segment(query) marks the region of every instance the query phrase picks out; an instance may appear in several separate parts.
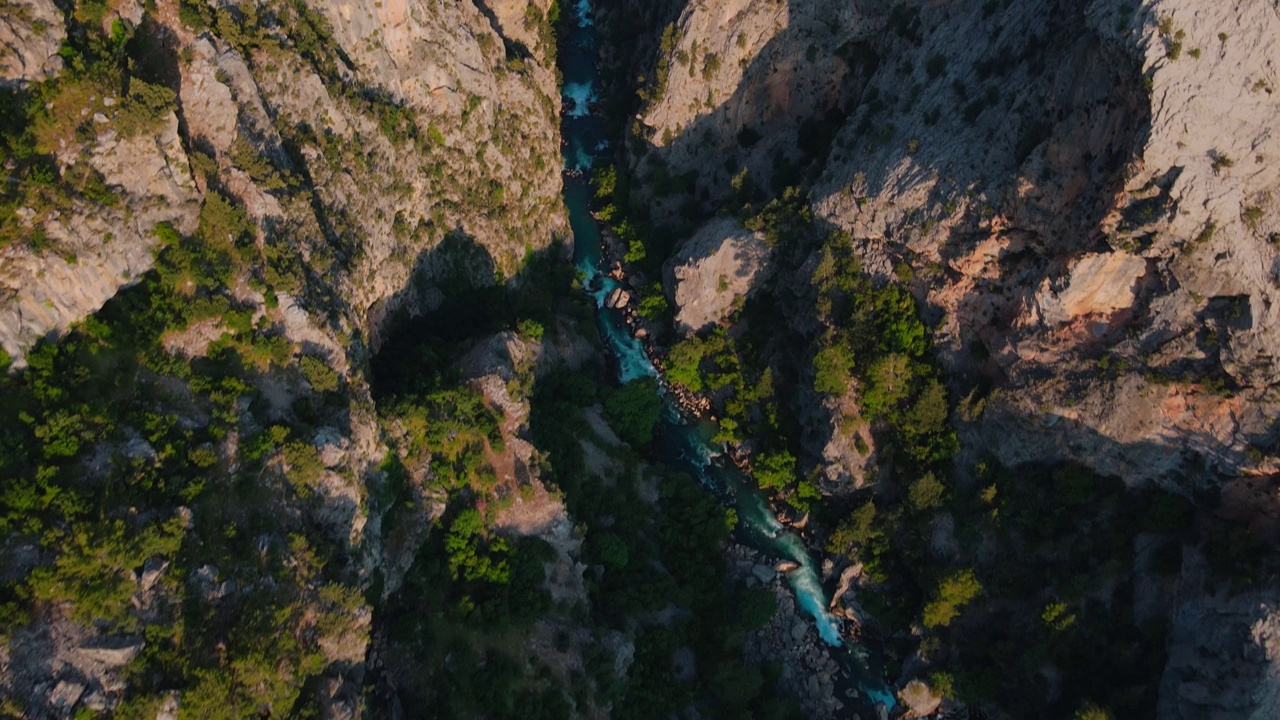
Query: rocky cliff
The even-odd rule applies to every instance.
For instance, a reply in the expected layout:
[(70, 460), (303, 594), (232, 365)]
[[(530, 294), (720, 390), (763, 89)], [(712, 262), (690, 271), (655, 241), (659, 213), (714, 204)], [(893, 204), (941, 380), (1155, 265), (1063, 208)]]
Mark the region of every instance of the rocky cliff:
[[(70, 206), (47, 212), (19, 203), (20, 235), (38, 232), (45, 241), (7, 244), (0, 308), (0, 344), (17, 360), (32, 342), (94, 311), (121, 286), (131, 283), (151, 266), (152, 226), (161, 221), (192, 231), (200, 198), (208, 183), (191, 177), (217, 167), (230, 194), (243, 203), (265, 238), (273, 228), (297, 228), (299, 242), (344, 243), (343, 273), (333, 278), (354, 309), (374, 315), (351, 320), (374, 334), (386, 301), (405, 285), (418, 254), (452, 230), (468, 233), (493, 254), (498, 271), (513, 275), (527, 251), (539, 249), (567, 231), (558, 194), (558, 101), (550, 40), (504, 3), (492, 11), (473, 4), (392, 2), (373, 10), (340, 4), (246, 6), (218, 9), (216, 17), (241, 26), (235, 33), (194, 28), (179, 19), (178, 4), (161, 5), (154, 15), (130, 4), (99, 18), (103, 28), (137, 26), (152, 42), (153, 62), (178, 96), (172, 113), (159, 129), (123, 137), (119, 126), (126, 104), (118, 88), (88, 86), (75, 96), (63, 88), (54, 112), (81, 119), (75, 137), (48, 135), (61, 173), (84, 161), (97, 171), (117, 211), (71, 198)], [(63, 20), (50, 24), (37, 9), (7, 17), (14, 28), (37, 28), (14, 40), (14, 68), (5, 75), (15, 84), (57, 75), (58, 62), (33, 75), (29, 63), (64, 32)], [(309, 183), (313, 199), (284, 191), (288, 181)], [(188, 151), (200, 154), (194, 173)]]
[[(393, 0), (373, 6), (338, 2), (160, 3), (10, 3), (0, 10), (6, 169), (11, 175), (0, 209), (0, 365), (31, 368), (7, 379), (7, 433), (0, 461), (11, 481), (4, 513), (18, 512), (17, 492), (36, 474), (32, 459), (50, 438), (40, 429), (53, 413), (94, 424), (42, 470), (40, 483), (96, 499), (98, 517), (135, 537), (187, 538), (190, 553), (177, 560), (177, 544), (146, 547), (134, 565), (104, 562), (100, 575), (120, 593), (96, 606), (60, 573), (74, 553), (40, 520), (4, 527), (3, 604), (28, 592), (40, 572), (54, 573), (37, 600), (48, 614), (30, 625), (7, 613), (0, 655), (0, 691), (6, 711), (44, 718), (127, 707), (163, 718), (200, 712), (205, 692), (224, 682), (225, 713), (259, 701), (236, 695), (259, 652), (221, 635), (223, 661), (178, 692), (170, 681), (128, 679), (132, 661), (150, 663), (167, 633), (187, 596), (211, 613), (202, 633), (223, 633), (222, 617), (276, 606), (286, 639), (270, 653), (271, 679), (253, 691), (267, 712), (287, 712), (310, 676), (326, 718), (357, 715), (372, 616), (363, 588), (394, 590), (437, 506), (419, 493), (397, 536), (384, 525), (387, 445), (397, 426), (377, 414), (368, 384), (369, 358), (392, 312), (414, 315), (440, 304), (436, 278), (459, 264), (439, 248), (448, 236), (483, 258), (472, 281), (499, 288), (568, 231), (560, 195), (559, 112), (554, 40), (546, 15), (550, 3)], [(161, 469), (176, 484), (196, 473), (204, 478), (180, 498), (154, 488), (127, 509), (95, 494), (129, 463)], [(136, 371), (119, 376), (101, 366), (51, 370), (48, 358), (92, 335), (103, 342), (92, 354), (122, 360)], [(230, 509), (218, 502), (251, 473), (265, 495)], [(61, 525), (89, 526), (101, 553), (122, 552), (78, 511), (63, 505)], [(238, 528), (255, 528), (253, 554), (213, 549)], [(76, 384), (100, 373), (119, 381), (92, 391)], [(316, 551), (337, 559), (326, 577), (310, 561)], [(43, 396), (30, 385), (37, 374), (61, 390)], [(295, 570), (264, 581), (278, 560)], [(238, 563), (252, 554), (262, 563), (256, 569)], [(27, 505), (32, 519), (50, 507)]]
[[(917, 3), (704, 0), (690, 3), (664, 34), (627, 157), (655, 223), (690, 237), (681, 253), (715, 257), (704, 236), (725, 221), (707, 216), (746, 209), (794, 184), (811, 191), (809, 206), (822, 233), (839, 231), (873, 277), (911, 287), (959, 411), (953, 419), (963, 442), (958, 483), (972, 482), (973, 464), (987, 457), (1009, 466), (1070, 460), (1137, 487), (1156, 486), (1187, 497), (1233, 495), (1238, 484), (1267, 483), (1277, 470), (1275, 345), (1280, 339), (1275, 297), (1280, 281), (1275, 122), (1280, 105), (1273, 55), (1280, 19), (1273, 3), (1226, 5), (1195, 0)], [(1161, 697), (1161, 716), (1262, 717), (1271, 703), (1270, 611), (1254, 598), (1232, 607), (1207, 586), (1189, 581), (1163, 617), (1174, 625), (1171, 661)], [(866, 443), (837, 443), (856, 420), (850, 397), (800, 397), (809, 463), (849, 488), (863, 485)], [(1199, 680), (1186, 646), (1224, 647), (1233, 641), (1249, 646), (1248, 680), (1228, 681), (1221, 672)], [(780, 275), (803, 295), (817, 252), (800, 273)], [(703, 311), (675, 287), (677, 319)], [(1243, 516), (1266, 517), (1270, 503), (1258, 499)], [(1219, 617), (1219, 629), (1197, 635), (1192, 626)], [(946, 532), (934, 525), (934, 548), (946, 548)]]
[[(1273, 8), (1225, 9), (1157, 3), (1136, 8), (1109, 3), (953, 3), (938, 7), (857, 3), (843, 10), (799, 1), (780, 4), (717, 2), (692, 3), (674, 26), (661, 92), (636, 123), (651, 149), (637, 158), (639, 172), (670, 177), (691, 173), (700, 198), (718, 204), (747, 189), (809, 180), (818, 218), (853, 235), (870, 268), (886, 277), (910, 267), (945, 362), (958, 377), (992, 379), (1001, 390), (973, 431), (992, 439), (1016, 432), (1021, 440), (988, 444), (1007, 461), (1055, 455), (1080, 459), (1138, 482), (1156, 480), (1191, 488), (1203, 470), (1232, 474), (1260, 467), (1255, 454), (1272, 442), (1269, 418), (1275, 409), (1271, 373), (1273, 267), (1270, 124), (1276, 109), (1264, 48), (1277, 21)], [(1110, 401), (1131, 388), (1149, 397), (1145, 406)], [(1097, 373), (1098, 361), (1117, 370)], [(1231, 398), (1211, 392), (1225, 385)]]

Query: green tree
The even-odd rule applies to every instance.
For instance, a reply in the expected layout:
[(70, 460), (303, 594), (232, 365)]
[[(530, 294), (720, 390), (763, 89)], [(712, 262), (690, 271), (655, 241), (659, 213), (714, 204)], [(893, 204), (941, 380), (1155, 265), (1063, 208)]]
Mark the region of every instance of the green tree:
[(909, 410), (906, 427), (909, 431), (915, 434), (937, 433), (946, 430), (949, 411), (947, 394), (945, 386), (936, 379), (931, 379)]
[(605, 413), (610, 423), (621, 439), (636, 448), (644, 447), (652, 441), (654, 428), (659, 420), (661, 412), (661, 399), (658, 394), (657, 378), (645, 377), (628, 382), (609, 395), (605, 402)]
[(701, 392), (704, 388), (701, 365), (707, 349), (705, 342), (696, 337), (689, 337), (675, 344), (668, 353), (666, 370), (668, 379), (678, 383), (694, 393)]
[(594, 536), (593, 550), (594, 554), (606, 567), (617, 570), (625, 568), (629, 561), (629, 553), (625, 541), (614, 533), (605, 532)]
[(829, 553), (836, 554), (851, 555), (872, 540), (878, 534), (875, 526), (876, 508), (873, 503), (868, 502), (853, 511), (843, 520), (839, 523), (828, 539), (826, 548)]
[(814, 391), (835, 395), (843, 395), (848, 389), (850, 371), (853, 364), (853, 360), (847, 348), (837, 340), (817, 352), (813, 361), (815, 373), (814, 382)]
[(915, 375), (910, 359), (906, 355), (895, 353), (876, 361), (870, 369), (867, 385), (863, 392), (863, 405), (868, 414), (873, 417), (890, 417), (895, 414), (900, 403), (909, 396)]
[(310, 355), (299, 358), (299, 366), (314, 391), (320, 393), (337, 391), (339, 387), (339, 375), (322, 359)]
[(762, 453), (753, 465), (753, 472), (759, 486), (763, 489), (781, 490), (789, 486), (796, 478), (796, 458), (784, 450), (776, 453)]
[(947, 627), (959, 613), (960, 608), (980, 595), (983, 589), (972, 570), (966, 569), (955, 573), (942, 580), (934, 594), (934, 599), (927, 603), (923, 611), (923, 621), (926, 627)]

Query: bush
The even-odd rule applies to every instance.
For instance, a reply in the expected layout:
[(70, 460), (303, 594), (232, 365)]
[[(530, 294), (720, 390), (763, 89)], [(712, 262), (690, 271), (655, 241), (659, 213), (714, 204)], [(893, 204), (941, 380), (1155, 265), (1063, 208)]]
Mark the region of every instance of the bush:
[(1073, 716), (1073, 720), (1113, 720), (1114, 716), (1107, 710), (1091, 702), (1086, 702)]
[(314, 446), (309, 443), (295, 440), (286, 443), (283, 449), (283, 456), (288, 468), (287, 475), (291, 483), (300, 496), (309, 496), (313, 487), (319, 480), (325, 469)]
[(545, 331), (543, 325), (531, 319), (524, 319), (519, 322), (517, 328), (519, 333), (527, 337), (536, 342), (541, 342), (544, 336)]
[(214, 247), (227, 248), (242, 243), (252, 231), (253, 227), (243, 209), (221, 194), (215, 191), (208, 192), (200, 209), (198, 232), (201, 238)]

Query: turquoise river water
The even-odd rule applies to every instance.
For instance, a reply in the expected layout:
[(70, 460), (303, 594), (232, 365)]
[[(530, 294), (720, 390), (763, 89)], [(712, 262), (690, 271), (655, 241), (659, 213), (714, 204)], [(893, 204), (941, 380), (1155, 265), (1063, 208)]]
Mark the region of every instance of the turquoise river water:
[[(803, 612), (812, 619), (821, 638), (831, 646), (849, 677), (842, 701), (871, 718), (894, 705), (893, 693), (880, 676), (877, 653), (845, 641), (840, 633), (840, 620), (828, 613), (828, 598), (813, 560), (800, 538), (783, 527), (751, 480), (720, 457), (723, 450), (710, 442), (715, 427), (685, 418), (661, 381), (664, 409), (655, 444), (661, 461), (690, 473), (737, 514), (739, 541), (778, 560), (790, 560), (800, 566), (785, 575)], [(588, 208), (592, 194), (588, 178), (594, 162), (609, 153), (604, 123), (590, 111), (597, 92), (596, 39), (590, 0), (578, 0), (568, 8), (570, 33), (560, 42), (560, 66), (563, 76), (562, 94), (565, 107), (562, 122), (566, 173), (565, 198), (574, 239), (574, 262), (596, 305), (596, 321), (601, 336), (614, 360), (619, 382), (659, 375), (641, 343), (631, 335), (621, 313), (603, 306), (605, 299), (620, 283), (600, 273), (601, 233)]]

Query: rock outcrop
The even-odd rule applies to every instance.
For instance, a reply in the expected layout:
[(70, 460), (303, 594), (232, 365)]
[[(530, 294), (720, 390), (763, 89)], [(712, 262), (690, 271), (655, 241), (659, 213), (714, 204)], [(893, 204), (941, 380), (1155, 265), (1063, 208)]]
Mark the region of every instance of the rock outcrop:
[[(369, 9), (325, 2), (314, 5), (335, 36), (324, 60), (304, 57), (289, 40), (290, 24), (267, 26), (281, 41), (257, 44), (250, 53), (215, 34), (197, 35), (179, 21), (174, 6), (161, 4), (158, 24), (146, 30), (179, 49), (177, 92), (183, 135), (172, 117), (160, 132), (124, 139), (116, 135), (114, 121), (123, 104), (104, 93), (78, 112), (96, 118), (97, 140), (64, 146), (58, 155), (65, 172), (83, 152), (131, 212), (127, 220), (85, 203), (71, 216), (27, 218), (27, 224), (48, 234), (54, 249), (37, 253), (17, 246), (6, 247), (0, 289), (0, 346), (19, 361), (32, 342), (84, 316), (150, 268), (156, 245), (151, 226), (162, 220), (190, 233), (205, 184), (193, 178), (186, 152), (194, 146), (225, 172), (225, 189), (243, 203), (252, 219), (326, 245), (333, 235), (345, 235), (352, 261), (339, 282), (353, 306), (370, 312), (355, 322), (376, 326), (394, 304), (416, 299), (396, 296), (414, 270), (417, 255), (451, 231), (464, 232), (487, 250), (500, 273), (514, 274), (527, 251), (541, 249), (568, 230), (559, 196), (556, 77), (542, 38), (521, 23), (494, 24), (474, 4), (426, 4), (401, 0)], [(278, 182), (239, 166), (258, 153), (284, 171), (311, 179), (323, 211), (282, 196)], [(6, 20), (31, 35), (45, 20), (35, 10)], [(518, 41), (529, 59), (517, 66), (507, 63), (507, 45)], [(42, 33), (56, 42), (63, 30), (60, 12)], [(314, 139), (300, 143), (293, 135), (300, 126), (315, 129)], [(284, 149), (289, 142), (300, 150), (295, 157)]]
[(1158, 718), (1173, 720), (1207, 717), (1254, 719), (1273, 717), (1280, 713), (1280, 610), (1277, 605), (1279, 594), (1274, 587), (1235, 594), (1200, 584), (1205, 580), (1204, 558), (1190, 550), (1184, 559), (1184, 578), (1176, 607), (1172, 615), (1169, 638), (1169, 659), (1162, 677)]
[(772, 275), (773, 269), (770, 250), (763, 233), (746, 230), (737, 221), (730, 218), (720, 218), (707, 223), (694, 236), (684, 243), (665, 269), (667, 291), (674, 299), (676, 310), (675, 324), (678, 332), (685, 334), (699, 332), (726, 319), (732, 310)]
[[(152, 267), (158, 241), (152, 230), (157, 223), (166, 222), (186, 232), (194, 231), (199, 197), (179, 133), (178, 117), (169, 112), (154, 135), (144, 134), (129, 138), (120, 137), (110, 118), (93, 125), (100, 134), (83, 146), (63, 148), (64, 172), (69, 172), (77, 157), (83, 154), (116, 199), (109, 206), (81, 198), (72, 199), (68, 212), (55, 211), (39, 214), (28, 208), (26, 232), (43, 232), (51, 248), (16, 245), (0, 248), (0, 346), (19, 361), (29, 345), (100, 308), (120, 287), (129, 284)], [(111, 112), (110, 98), (93, 99), (86, 111)]]

